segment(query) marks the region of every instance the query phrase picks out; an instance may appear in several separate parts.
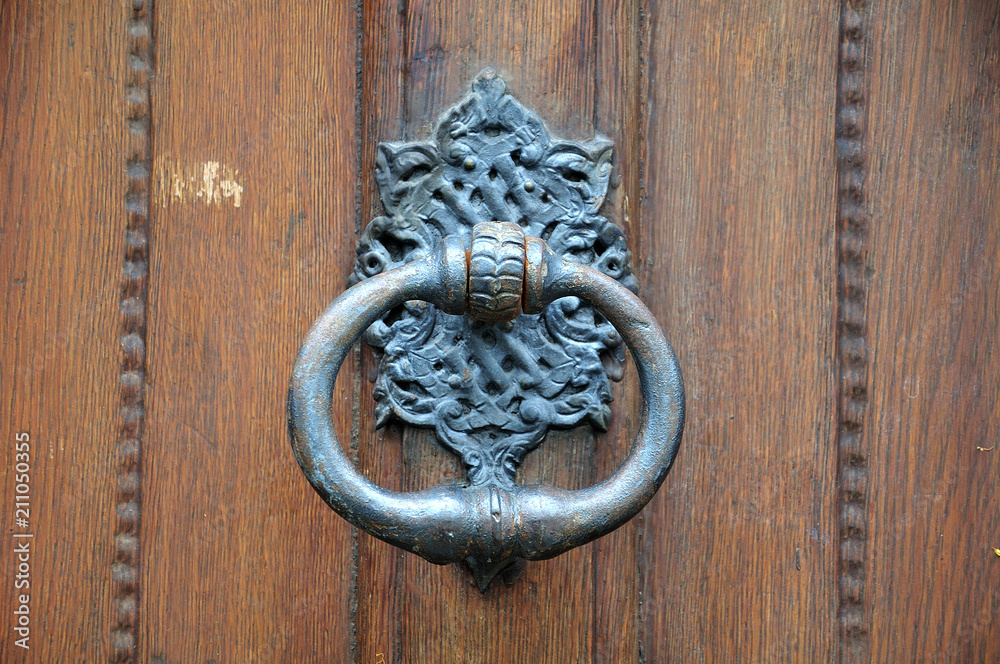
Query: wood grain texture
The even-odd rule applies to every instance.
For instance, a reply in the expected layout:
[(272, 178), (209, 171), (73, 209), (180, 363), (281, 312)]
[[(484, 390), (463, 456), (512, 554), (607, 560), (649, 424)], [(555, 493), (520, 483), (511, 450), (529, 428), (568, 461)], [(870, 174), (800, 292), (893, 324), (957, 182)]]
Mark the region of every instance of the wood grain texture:
[[(32, 441), (32, 650), (24, 652), (9, 638), (14, 609), (12, 544), (3, 545), (0, 660), (188, 662), (1000, 662), (1000, 512), (997, 501), (1000, 430), (1000, 7), (983, 0), (795, 3), (592, 0), (584, 3), (438, 0), (214, 4), (133, 0), (105, 5), (8, 2), (0, 5), (0, 259), (0, 392), (5, 496), (13, 495), (14, 435), (26, 430)], [(644, 297), (677, 350), (687, 385), (688, 423), (676, 467), (640, 518), (593, 544), (524, 569), (518, 582), (479, 593), (463, 566), (438, 567), (353, 530), (311, 491), (288, 448), (283, 400), (295, 352), (312, 320), (345, 288), (359, 230), (382, 211), (373, 176), (378, 141), (421, 138), (486, 65), (499, 68), (511, 92), (568, 139), (610, 136), (616, 143), (616, 171), (604, 211), (626, 230)], [(372, 390), (377, 358), (359, 344), (334, 389), (338, 431), (366, 476), (391, 489), (408, 490), (461, 479), (460, 463), (421, 429), (374, 429)], [(581, 488), (610, 475), (625, 455), (639, 422), (640, 393), (631, 358), (615, 394), (607, 436), (583, 428), (554, 435), (526, 459), (521, 480)], [(13, 505), (3, 500), (3, 527), (15, 533)]]
[[(361, 91), (361, 108), (371, 110), (361, 113), (359, 146), (361, 169), (358, 175), (360, 184), (359, 227), (383, 213), (374, 176), (378, 141), (399, 140), (404, 130), (404, 98), (406, 87), (403, 33), (405, 16), (404, 5), (393, 2), (371, 2), (360, 4), (360, 39), (359, 87)], [(378, 540), (362, 531), (359, 535), (355, 571), (357, 578), (355, 623), (351, 663), (384, 661), (393, 662), (392, 653), (398, 652), (398, 627), (404, 607), (399, 605), (400, 561), (407, 554)], [(382, 486), (400, 491), (403, 449), (400, 443), (401, 430), (394, 425), (376, 435), (372, 387), (376, 376), (377, 362), (368, 346), (360, 344), (355, 347), (363, 379), (354, 395), (358, 422), (352, 440), (359, 467), (367, 477)]]
[(837, 389), (834, 328), (836, 265), (833, 232), (836, 212), (834, 123), (839, 5), (832, 3), (706, 3), (699, 5), (649, 4), (643, 116), (645, 143), (641, 216), (643, 297), (674, 342), (685, 377), (689, 416), (677, 464), (644, 518), (643, 654), (646, 661), (725, 662), (832, 661), (836, 655), (836, 451), (833, 441)]
[(869, 311), (870, 403), (865, 425), (870, 481), (872, 536), (868, 539), (872, 661), (945, 662), (994, 662), (1000, 660), (1000, 558), (991, 549), (1000, 546), (1000, 512), (997, 477), (1000, 470), (1000, 294), (1000, 8), (996, 3), (974, 1), (903, 6), (876, 2), (871, 10), (869, 205), (872, 213)]
[[(125, 238), (126, 78), (126, 4), (106, 4), (6, 2), (0, 8), (0, 280), (3, 286), (0, 350), (0, 433), (2, 440), (3, 537), (0, 660), (10, 662), (107, 661), (112, 620), (111, 573), (115, 506), (120, 395), (119, 303)], [(30, 527), (15, 527), (15, 436), (23, 431), (30, 435)], [(15, 646), (13, 604), (18, 594), (29, 593), (29, 651)], [(15, 544), (30, 541), (30, 587), (15, 590)], [(34, 534), (30, 540), (13, 540), (14, 532)]]
[[(595, 4), (595, 86), (594, 123), (596, 131), (611, 138), (615, 145), (615, 172), (604, 210), (625, 232), (632, 252), (633, 270), (641, 276), (644, 260), (637, 243), (640, 199), (641, 112), (640, 63), (641, 8), (639, 0), (598, 0)], [(593, 662), (637, 662), (640, 655), (639, 622), (640, 596), (640, 516), (620, 529), (592, 543), (594, 584)], [(626, 456), (637, 433), (641, 417), (642, 396), (633, 359), (628, 356), (622, 381), (613, 387), (612, 420), (608, 435), (598, 436), (594, 449), (594, 483), (611, 476)]]
[[(355, 237), (356, 159), (356, 13), (342, 2), (304, 5), (223, 3), (209, 7), (194, 3), (159, 3), (156, 8), (156, 77), (153, 93), (154, 194), (149, 332), (149, 409), (144, 451), (141, 662), (348, 661), (350, 643), (351, 531), (310, 489), (292, 455), (286, 436), (285, 393), (297, 347), (313, 319), (344, 288)], [(347, 367), (333, 397), (341, 435), (349, 434), (352, 376)]]

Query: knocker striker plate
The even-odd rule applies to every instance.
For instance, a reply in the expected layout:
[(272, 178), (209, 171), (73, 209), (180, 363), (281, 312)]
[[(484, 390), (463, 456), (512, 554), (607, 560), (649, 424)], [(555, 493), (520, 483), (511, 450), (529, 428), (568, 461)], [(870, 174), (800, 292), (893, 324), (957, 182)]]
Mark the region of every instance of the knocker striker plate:
[[(470, 486), (449, 488), (464, 493), (458, 510), (483, 508), (490, 516), (472, 529), (478, 539), (443, 557), (424, 536), (402, 543), (397, 532), (386, 533), (329, 494), (310, 454), (317, 434), (296, 422), (296, 386), (309, 340), (303, 346), (290, 389), (289, 408), (290, 430), (298, 459), (317, 489), (340, 514), (375, 534), (438, 563), (466, 559), (481, 588), (517, 558), (546, 558), (617, 528), (620, 508), (595, 525), (592, 537), (569, 536), (553, 543), (550, 536), (565, 529), (549, 523), (561, 512), (540, 516), (535, 541), (529, 536), (532, 500), (515, 482), (517, 469), (527, 453), (539, 445), (550, 428), (569, 428), (586, 422), (605, 431), (610, 417), (610, 379), (620, 379), (624, 358), (622, 334), (594, 306), (593, 279), (612, 300), (635, 302), (658, 333), (654, 320), (632, 294), (637, 289), (621, 228), (599, 214), (611, 176), (611, 142), (600, 138), (582, 144), (551, 138), (541, 120), (506, 93), (503, 81), (488, 70), (475, 80), (471, 94), (440, 117), (432, 141), (380, 145), (375, 173), (387, 215), (372, 220), (359, 240), (352, 283), (379, 282), (364, 313), (373, 320), (364, 339), (381, 352), (375, 390), (377, 427), (394, 420), (434, 429), (438, 441), (463, 460)], [(645, 504), (662, 481), (677, 449), (683, 421), (683, 394), (673, 352), (663, 338), (662, 359), (670, 420), (658, 431), (669, 454), (656, 456), (652, 492), (645, 486), (629, 489)], [(414, 291), (420, 278), (435, 282), (407, 296), (386, 290), (389, 276), (423, 265), (427, 274), (411, 275), (408, 290)], [(430, 523), (433, 513), (443, 509), (441, 495), (416, 508), (418, 524)], [(589, 285), (555, 283), (559, 278), (587, 279)], [(614, 476), (603, 483), (578, 494), (613, 485)], [(562, 490), (542, 486), (547, 499)], [(650, 393), (644, 380), (649, 429)], [(636, 323), (631, 313), (617, 327)], [(618, 473), (637, 455), (635, 449)], [(607, 306), (599, 307), (614, 320)]]

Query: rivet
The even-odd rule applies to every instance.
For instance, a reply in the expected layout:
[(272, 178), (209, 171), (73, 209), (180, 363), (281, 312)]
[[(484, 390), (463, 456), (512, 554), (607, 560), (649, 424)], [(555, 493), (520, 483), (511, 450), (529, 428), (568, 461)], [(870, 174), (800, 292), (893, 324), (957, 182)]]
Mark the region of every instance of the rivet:
[(535, 188), (534, 182), (529, 180), (524, 182), (524, 190), (527, 192), (532, 192)]
[(475, 168), (476, 164), (475, 160), (471, 157), (467, 157), (464, 162), (464, 168), (471, 171)]

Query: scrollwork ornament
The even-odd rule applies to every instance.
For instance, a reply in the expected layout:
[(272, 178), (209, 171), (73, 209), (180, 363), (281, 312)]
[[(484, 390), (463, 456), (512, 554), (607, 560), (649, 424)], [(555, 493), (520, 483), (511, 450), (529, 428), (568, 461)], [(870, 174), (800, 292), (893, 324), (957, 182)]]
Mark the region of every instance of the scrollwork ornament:
[[(598, 430), (606, 430), (610, 419), (611, 378), (620, 379), (624, 352), (619, 334), (592, 306), (576, 298), (562, 298), (540, 313), (492, 322), (448, 314), (424, 302), (410, 302), (385, 316), (368, 330), (365, 341), (382, 352), (374, 391), (378, 427), (392, 420), (434, 429), (438, 442), (461, 458), (472, 485), (513, 486), (517, 469), (526, 454), (539, 445), (550, 428), (569, 428), (588, 422)], [(352, 283), (429, 255), (445, 236), (458, 236), (471, 248), (473, 226), (485, 220), (519, 224), (526, 234), (543, 238), (555, 253), (603, 272), (634, 292), (636, 287), (624, 234), (618, 226), (600, 214), (612, 172), (612, 143), (600, 136), (582, 143), (553, 138), (541, 120), (506, 92), (504, 81), (489, 69), (476, 78), (470, 94), (440, 117), (430, 141), (379, 144), (375, 175), (386, 215), (370, 221), (358, 243)]]

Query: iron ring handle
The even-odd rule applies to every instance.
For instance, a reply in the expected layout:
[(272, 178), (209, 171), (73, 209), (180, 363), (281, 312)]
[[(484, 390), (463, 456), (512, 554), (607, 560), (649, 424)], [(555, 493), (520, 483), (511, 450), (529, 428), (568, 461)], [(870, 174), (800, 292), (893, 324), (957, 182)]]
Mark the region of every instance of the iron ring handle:
[(314, 323), (301, 346), (290, 382), (287, 407), (289, 433), (295, 456), (309, 482), (329, 506), (349, 522), (383, 540), (441, 565), (468, 559), (506, 564), (517, 557), (532, 560), (546, 559), (607, 534), (631, 519), (648, 503), (662, 483), (678, 451), (684, 420), (684, 395), (680, 371), (674, 352), (647, 307), (621, 284), (590, 267), (567, 260), (552, 252), (541, 238), (525, 237), (524, 312), (536, 313), (556, 299), (574, 295), (590, 301), (619, 330), (635, 360), (645, 403), (643, 422), (630, 453), (613, 475), (596, 485), (582, 490), (568, 490), (546, 485), (516, 486), (510, 490), (490, 485), (476, 486), (442, 485), (415, 492), (395, 492), (367, 480), (344, 453), (333, 428), (332, 397), (335, 378), (346, 355), (367, 328), (388, 310), (409, 300), (425, 300), (450, 313), (462, 313), (468, 305), (469, 261), (465, 246), (456, 237), (446, 237), (435, 254), (362, 281), (339, 296)]

